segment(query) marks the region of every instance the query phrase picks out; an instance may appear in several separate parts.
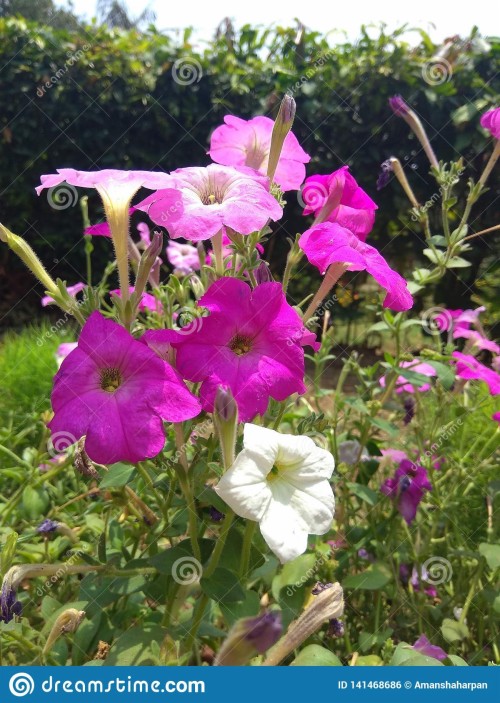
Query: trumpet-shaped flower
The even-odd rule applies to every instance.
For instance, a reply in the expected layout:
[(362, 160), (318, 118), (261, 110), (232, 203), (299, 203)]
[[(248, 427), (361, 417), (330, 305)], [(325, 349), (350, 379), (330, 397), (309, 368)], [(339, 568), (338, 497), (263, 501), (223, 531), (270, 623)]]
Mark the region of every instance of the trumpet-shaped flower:
[(81, 332), (77, 348), (66, 357), (56, 375), (51, 399), (55, 415), (49, 424), (52, 434), (61, 433), (76, 440), (85, 435), (85, 449), (92, 461), (107, 464), (123, 461), (137, 462), (154, 456), (162, 450), (165, 441), (163, 421), (178, 422), (195, 417), (200, 411), (199, 402), (185, 386), (177, 373), (144, 344), (135, 340), (122, 326), (104, 318), (97, 310), (88, 319)]
[(169, 262), (177, 272), (184, 274), (188, 274), (200, 269), (200, 261), (197, 248), (187, 243), (178, 242), (170, 240), (166, 248), (166, 254)]
[(145, 211), (154, 222), (166, 228), (169, 232), (172, 238), (182, 238), (195, 241), (210, 239), (227, 226), (240, 234), (247, 235), (264, 227), (269, 220), (279, 220), (282, 215), (282, 208), (270, 193), (268, 179), (257, 175), (251, 176), (230, 167), (212, 164), (207, 167), (194, 167), (178, 169), (172, 173), (169, 187), (157, 191), (137, 205), (138, 209)]
[(219, 496), (241, 517), (258, 522), (263, 538), (282, 563), (292, 560), (307, 550), (308, 534), (325, 534), (330, 529), (334, 514), (334, 496), (329, 481), (334, 469), (334, 459), (329, 452), (318, 447), (310, 437), (286, 435), (255, 425), (245, 424), (243, 448), (233, 464), (220, 480), (215, 489)]
[(181, 331), (165, 330), (149, 332), (143, 340), (161, 353), (167, 353), (169, 343), (176, 351), (176, 366), (183, 378), (196, 382), (201, 382), (200, 399), (205, 410), (212, 411), (218, 386), (229, 387), (237, 403), (240, 421), (245, 422), (265, 413), (270, 397), (281, 402), (295, 392), (304, 393), (306, 389), (303, 380), (305, 371), (303, 344), (314, 344), (311, 333), (306, 333), (301, 318), (288, 303), (279, 283), (270, 282), (259, 285), (253, 290), (246, 282), (232, 278), (222, 278), (213, 284), (197, 303), (210, 312), (209, 316), (196, 319)]
[(466, 338), (472, 346), (477, 350), (487, 350), (500, 355), (500, 346), (493, 341), (485, 337), (479, 332), (473, 329), (468, 329), (464, 327), (458, 327), (453, 334), (453, 338)]
[[(224, 124), (215, 129), (211, 137), (210, 149), (208, 153), (214, 162), (221, 164), (238, 168), (247, 167), (266, 176), (267, 172), (274, 121), (266, 116), (258, 116), (248, 121), (228, 114), (224, 119)], [(310, 161), (310, 156), (303, 150), (294, 134), (290, 131), (285, 138), (274, 178), (283, 191), (297, 190), (305, 179), (305, 164)]]
[(413, 304), (413, 299), (402, 276), (392, 269), (378, 251), (373, 247), (363, 242), (352, 232), (336, 223), (327, 222), (313, 226), (302, 234), (299, 241), (299, 245), (312, 265), (316, 266), (323, 275), (330, 265), (337, 262), (346, 264), (347, 270), (353, 271), (367, 270), (387, 292), (383, 305), (397, 311), (409, 310)]
[(375, 211), (378, 207), (374, 202), (358, 184), (349, 171), (349, 167), (345, 166), (328, 175), (314, 175), (306, 179), (302, 191), (302, 199), (305, 205), (304, 216), (313, 213), (317, 216), (328, 200), (334, 200), (337, 204), (327, 218), (328, 222), (335, 222), (351, 231), (364, 242), (374, 225)]
[(500, 106), (484, 113), (481, 118), (480, 121), (481, 126), (490, 132), (491, 135), (496, 139), (500, 140)]
[(491, 396), (500, 394), (500, 375), (491, 369), (482, 364), (472, 356), (456, 351), (452, 355), (456, 363), (456, 371), (459, 378), (466, 380), (479, 380), (484, 382), (488, 385)]
[[(415, 359), (412, 361), (401, 361), (398, 367), (407, 369), (423, 376), (432, 377), (438, 376), (436, 370), (429, 364), (419, 361), (419, 359)], [(396, 382), (396, 392), (400, 394), (404, 392), (411, 393), (428, 391), (431, 387), (431, 383), (424, 383), (417, 387), (411, 382), (403, 376), (399, 376)], [(381, 376), (379, 383), (384, 388), (386, 384), (386, 380), (385, 376)]]
[(395, 502), (397, 509), (408, 524), (412, 523), (416, 515), (417, 509), (424, 496), (426, 491), (433, 490), (429, 481), (427, 472), (425, 468), (406, 459), (401, 461), (393, 477), (387, 479), (381, 487), (381, 491)]

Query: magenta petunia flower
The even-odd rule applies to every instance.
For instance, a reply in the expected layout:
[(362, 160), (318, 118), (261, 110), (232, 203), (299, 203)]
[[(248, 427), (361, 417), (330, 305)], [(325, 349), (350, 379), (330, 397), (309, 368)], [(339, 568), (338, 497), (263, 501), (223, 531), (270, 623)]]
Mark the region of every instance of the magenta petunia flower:
[(304, 326), (298, 314), (288, 303), (279, 283), (270, 282), (259, 285), (253, 290), (246, 282), (232, 278), (223, 278), (213, 283), (198, 303), (210, 312), (209, 316), (197, 319), (179, 332), (171, 330), (156, 331), (148, 334), (146, 342), (161, 353), (167, 353), (169, 344), (176, 350), (176, 366), (182, 377), (195, 382), (201, 382), (200, 399), (205, 410), (212, 411), (218, 386), (229, 387), (237, 403), (240, 421), (249, 423), (257, 414), (264, 415), (270, 398), (281, 401), (295, 393), (304, 393), (306, 389), (303, 381), (305, 369), (303, 343), (311, 343), (307, 335), (304, 341)]
[(381, 485), (381, 492), (395, 502), (397, 509), (408, 524), (412, 523), (416, 515), (417, 509), (424, 496), (426, 491), (433, 490), (429, 481), (427, 472), (425, 468), (410, 461), (405, 458), (399, 465), (393, 477), (388, 479)]
[(491, 396), (500, 394), (500, 375), (491, 369), (483, 365), (472, 356), (455, 351), (452, 355), (456, 362), (456, 371), (459, 378), (466, 380), (479, 380), (484, 382), (488, 385)]
[[(161, 302), (153, 295), (144, 291), (141, 296), (141, 298), (137, 309), (141, 312), (148, 310), (159, 313), (160, 314), (162, 310)], [(113, 296), (121, 297), (121, 293), (120, 289), (110, 290), (110, 295)], [(134, 287), (130, 285), (129, 292), (131, 295), (134, 291)]]
[(380, 253), (373, 247), (363, 242), (347, 229), (335, 223), (327, 222), (314, 226), (302, 234), (299, 241), (299, 245), (312, 265), (316, 266), (323, 275), (330, 265), (336, 262), (345, 263), (349, 271), (367, 270), (387, 292), (383, 305), (397, 311), (409, 310), (413, 304), (413, 299), (409, 291), (405, 280), (398, 273), (391, 269)]
[[(84, 229), (84, 235), (89, 236), (98, 236), (111, 237), (111, 230), (108, 222), (104, 222), (98, 223), (89, 226)], [(132, 215), (136, 211), (136, 207), (129, 207), (129, 215)]]
[(200, 411), (199, 402), (186, 387), (177, 373), (144, 344), (136, 340), (121, 325), (104, 318), (97, 310), (88, 319), (81, 332), (77, 348), (65, 358), (55, 378), (51, 400), (55, 415), (49, 424), (53, 436), (58, 433), (74, 437), (75, 441), (85, 435), (85, 449), (92, 460), (104, 464), (126, 461), (134, 463), (157, 455), (163, 447), (165, 439), (163, 421), (178, 422), (195, 417)]
[[(424, 362), (420, 362), (418, 358), (411, 361), (404, 361), (400, 362), (399, 367), (407, 369), (424, 376), (431, 377), (437, 376), (437, 372), (431, 365)], [(396, 387), (395, 389), (398, 394), (405, 392), (411, 393), (428, 391), (431, 387), (431, 383), (425, 383), (418, 387), (417, 388), (403, 376), (399, 376), (396, 382)], [(386, 383), (386, 379), (383, 375), (379, 380), (380, 386), (385, 387)]]
[(375, 211), (378, 207), (374, 202), (357, 183), (353, 176), (349, 172), (349, 166), (345, 166), (329, 175), (314, 175), (306, 179), (301, 193), (305, 208), (302, 214), (307, 215), (313, 213), (317, 216), (329, 198), (338, 203), (327, 218), (328, 222), (335, 222), (341, 226), (347, 228), (364, 242), (374, 225)]
[[(256, 170), (263, 175), (267, 174), (268, 163), (274, 120), (264, 116), (258, 116), (248, 121), (228, 114), (224, 119), (224, 124), (215, 129), (211, 137), (210, 149), (208, 153), (214, 162), (221, 164), (238, 168), (245, 167)], [(294, 134), (290, 131), (285, 138), (279, 162), (275, 173), (274, 180), (284, 191), (297, 190), (305, 179), (305, 164), (310, 161), (310, 156), (303, 150)]]
[[(67, 291), (70, 296), (76, 297), (78, 293), (82, 291), (86, 288), (86, 284), (82, 282), (79, 282), (71, 286), (67, 286)], [(55, 302), (53, 298), (49, 295), (42, 297), (41, 301), (41, 305), (44, 307)]]
[(167, 259), (177, 272), (184, 274), (188, 274), (200, 269), (200, 262), (197, 248), (187, 243), (183, 243), (170, 240), (166, 248)]
[(500, 346), (493, 341), (485, 337), (479, 332), (477, 330), (469, 329), (465, 327), (458, 327), (453, 334), (453, 339), (461, 338), (465, 338), (478, 350), (487, 350), (500, 355)]
[(211, 164), (207, 167), (193, 167), (179, 169), (171, 173), (171, 182), (169, 187), (158, 191), (145, 199), (136, 207), (146, 212), (155, 223), (167, 228), (172, 238), (182, 238), (195, 241), (209, 239), (226, 227), (245, 235), (261, 229), (266, 225), (269, 219), (278, 220), (282, 215), (282, 208), (270, 193), (268, 179), (260, 176), (250, 176), (230, 167)]
[(492, 419), (497, 422), (500, 423), (500, 411), (498, 412), (497, 412), (492, 415)]
[(490, 132), (490, 133), (496, 140), (500, 139), (500, 107), (488, 111), (481, 116), (480, 121), (481, 126)]
[(432, 645), (426, 635), (422, 634), (417, 640), (413, 646), (413, 649), (422, 654), (429, 657), (434, 658), (441, 661), (447, 658), (447, 653), (443, 649), (436, 645)]

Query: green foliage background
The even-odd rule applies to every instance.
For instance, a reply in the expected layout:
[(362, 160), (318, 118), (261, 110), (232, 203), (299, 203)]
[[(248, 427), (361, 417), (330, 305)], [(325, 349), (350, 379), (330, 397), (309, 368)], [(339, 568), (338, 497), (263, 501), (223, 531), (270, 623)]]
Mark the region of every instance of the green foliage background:
[[(34, 192), (40, 175), (64, 166), (85, 169), (109, 168), (170, 169), (209, 162), (206, 152), (210, 133), (228, 112), (247, 118), (259, 113), (274, 116), (280, 97), (287, 91), (293, 92), (298, 108), (294, 130), (305, 149), (314, 157), (307, 172), (329, 172), (347, 162), (360, 183), (380, 206), (373, 238), (401, 270), (413, 266), (422, 247), (415, 224), (408, 219), (406, 202), (396, 182), (377, 194), (375, 187), (379, 164), (390, 155), (397, 155), (407, 168), (418, 197), (423, 203), (435, 194), (426, 159), (404, 122), (390, 113), (387, 97), (399, 92), (416, 108), (427, 128), (439, 158), (450, 161), (463, 153), (469, 173), (477, 176), (488, 155), (488, 139), (478, 125), (479, 115), (494, 104), (498, 86), (500, 43), (499, 39), (456, 41), (446, 56), (452, 70), (449, 80), (431, 86), (422, 75), (437, 49), (425, 33), (402, 29), (390, 35), (381, 28), (374, 31), (363, 29), (358, 43), (335, 43), (318, 33), (294, 28), (253, 29), (247, 25), (236, 35), (229, 25), (202, 49), (192, 47), (188, 30), (180, 43), (150, 28), (147, 32), (115, 30), (95, 25), (68, 31), (12, 18), (0, 19), (0, 89), (3, 101), (0, 122), (0, 194), (1, 220), (36, 247), (51, 272), (73, 282), (82, 276), (81, 216), (77, 206), (61, 211), (50, 207), (45, 193), (38, 199)], [(473, 264), (438, 293), (439, 301), (467, 299), (478, 270), (488, 271), (494, 238), (488, 241), (476, 240)], [(28, 276), (21, 275), (16, 263), (3, 249), (0, 258), (1, 300), (6, 311), (33, 286)], [(286, 217), (273, 238), (273, 263), (279, 271), (287, 248), (286, 239), (304, 225), (295, 193), (290, 195)], [(493, 188), (481, 201), (473, 226), (475, 231), (498, 222), (497, 191)], [(171, 73), (177, 59), (193, 66), (197, 74), (191, 85), (179, 85)], [(94, 221), (101, 217), (99, 199), (91, 197), (91, 213)], [(109, 252), (109, 242), (99, 241), (96, 246), (103, 263)], [(38, 303), (32, 291), (21, 306)], [(39, 90), (48, 81), (51, 87)]]

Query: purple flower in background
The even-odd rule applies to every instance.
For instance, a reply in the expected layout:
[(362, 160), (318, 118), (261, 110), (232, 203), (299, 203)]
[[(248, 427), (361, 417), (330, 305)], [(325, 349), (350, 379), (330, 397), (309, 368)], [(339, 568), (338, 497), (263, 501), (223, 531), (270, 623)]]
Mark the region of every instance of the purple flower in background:
[(412, 523), (416, 515), (417, 509), (424, 496), (425, 492), (433, 489), (429, 481), (427, 472), (424, 467), (417, 465), (406, 459), (401, 462), (393, 477), (387, 479), (381, 487), (382, 492), (394, 501), (398, 510), (408, 524)]
[(401, 564), (399, 568), (399, 575), (402, 583), (406, 588), (410, 584), (415, 592), (419, 592), (421, 591), (428, 596), (433, 598), (437, 597), (437, 590), (434, 585), (432, 585), (425, 583), (428, 577), (428, 572), (423, 566), (421, 569), (421, 580), (417, 569), (414, 565), (410, 573), (410, 568), (408, 564)]
[(447, 658), (447, 653), (441, 648), (432, 644), (426, 636), (427, 635), (422, 634), (418, 639), (413, 646), (413, 649), (417, 651), (423, 655), (434, 658), (441, 661)]
[(215, 522), (220, 522), (224, 519), (225, 515), (213, 506), (210, 506), (209, 511), (210, 519)]
[(345, 629), (343, 621), (336, 618), (334, 618), (329, 621), (329, 625), (326, 635), (335, 638), (340, 638), (344, 636)]
[(56, 531), (59, 525), (59, 523), (48, 518), (46, 518), (37, 528), (37, 532), (43, 534), (47, 534)]
[(252, 644), (259, 653), (264, 653), (279, 640), (283, 630), (281, 619), (281, 613), (276, 611), (269, 611), (269, 612), (259, 615), (254, 618), (248, 618), (245, 622), (245, 631), (246, 629), (245, 639)]
[(403, 424), (408, 425), (411, 421), (415, 414), (415, 402), (412, 397), (408, 397), (404, 402), (405, 415), (403, 419)]
[(492, 136), (496, 139), (500, 139), (500, 108), (495, 108), (490, 110), (483, 114), (480, 120), (480, 123), (483, 128), (489, 131)]
[(393, 171), (393, 167), (390, 159), (388, 159), (381, 164), (381, 170), (378, 177), (376, 185), (376, 189), (380, 190), (387, 186), (390, 181), (392, 177)]
[(395, 115), (402, 117), (408, 113), (410, 109), (409, 105), (408, 105), (401, 95), (397, 94), (389, 98), (389, 105)]
[(21, 603), (17, 600), (17, 593), (15, 588), (13, 588), (9, 578), (4, 578), (4, 580), (0, 593), (0, 622), (9, 623), (15, 616), (19, 616), (21, 613), (22, 607)]

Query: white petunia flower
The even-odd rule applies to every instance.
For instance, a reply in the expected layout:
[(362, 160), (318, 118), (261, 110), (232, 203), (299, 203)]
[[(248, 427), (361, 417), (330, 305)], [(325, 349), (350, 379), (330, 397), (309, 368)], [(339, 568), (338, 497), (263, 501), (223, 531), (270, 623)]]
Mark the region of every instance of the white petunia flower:
[(284, 564), (306, 551), (309, 534), (324, 534), (330, 529), (334, 514), (334, 496), (329, 481), (334, 469), (334, 459), (329, 452), (318, 447), (310, 437), (283, 434), (252, 424), (245, 424), (243, 449), (215, 488), (220, 497), (241, 517), (259, 522), (262, 535), (270, 548)]

